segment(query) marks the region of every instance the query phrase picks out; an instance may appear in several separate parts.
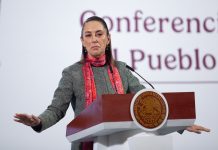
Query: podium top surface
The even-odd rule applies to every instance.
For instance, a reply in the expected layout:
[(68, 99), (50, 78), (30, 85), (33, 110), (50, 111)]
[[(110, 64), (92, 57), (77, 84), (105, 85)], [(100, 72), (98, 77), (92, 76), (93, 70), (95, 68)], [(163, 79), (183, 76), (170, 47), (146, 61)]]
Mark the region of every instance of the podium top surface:
[[(68, 136), (75, 133), (88, 128), (104, 122), (119, 122), (132, 121), (132, 118), (130, 112), (130, 107), (131, 101), (134, 95), (135, 94), (107, 94), (99, 97), (87, 108), (78, 116), (67, 125), (67, 131), (66, 135)], [(165, 97), (167, 101), (169, 108), (169, 114), (167, 119), (171, 120), (176, 119), (195, 119), (196, 116), (195, 111), (195, 101), (194, 92), (176, 92), (172, 93), (162, 93)]]

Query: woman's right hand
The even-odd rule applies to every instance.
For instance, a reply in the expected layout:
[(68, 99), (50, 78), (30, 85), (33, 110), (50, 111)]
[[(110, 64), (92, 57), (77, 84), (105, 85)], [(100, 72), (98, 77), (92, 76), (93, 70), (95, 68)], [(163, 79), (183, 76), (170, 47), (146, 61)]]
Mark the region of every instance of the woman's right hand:
[(21, 123), (25, 124), (23, 125), (31, 126), (31, 127), (39, 125), (40, 123), (41, 122), (39, 117), (33, 115), (23, 114), (16, 113), (14, 116), (14, 121)]

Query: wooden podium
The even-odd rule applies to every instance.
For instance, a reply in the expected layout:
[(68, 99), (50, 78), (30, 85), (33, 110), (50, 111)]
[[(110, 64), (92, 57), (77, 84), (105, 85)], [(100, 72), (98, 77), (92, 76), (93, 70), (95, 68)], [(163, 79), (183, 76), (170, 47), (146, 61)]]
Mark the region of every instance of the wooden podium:
[[(87, 108), (83, 111), (74, 119), (67, 125), (67, 129), (66, 133), (67, 139), (71, 142), (78, 141), (82, 142), (87, 141), (93, 141), (98, 144), (94, 144), (94, 150), (109, 150), (110, 147), (116, 147), (115, 144), (123, 145), (123, 148), (117, 147), (112, 150), (124, 149), (126, 150), (135, 149), (137, 146), (133, 144), (137, 142), (139, 147), (143, 148), (143, 146), (149, 147), (150, 146), (155, 146), (159, 145), (147, 140), (152, 140), (156, 143), (162, 143), (171, 142), (172, 146), (172, 139), (165, 135), (168, 134), (180, 130), (184, 130), (188, 126), (193, 125), (196, 117), (195, 110), (195, 101), (194, 92), (175, 92), (171, 93), (162, 93), (166, 99), (168, 104), (168, 110), (169, 112), (165, 124), (159, 129), (153, 132), (146, 132), (139, 128), (134, 122), (131, 115), (130, 111), (130, 107), (134, 94), (111, 94), (103, 95), (99, 97)], [(173, 148), (168, 146), (169, 143), (165, 145), (168, 150)], [(164, 149), (164, 146), (159, 144), (162, 150)], [(147, 136), (151, 134), (155, 136)], [(144, 136), (144, 139), (140, 136)], [(163, 135), (165, 136), (157, 136), (159, 135)], [(152, 149), (158, 149), (157, 147)]]

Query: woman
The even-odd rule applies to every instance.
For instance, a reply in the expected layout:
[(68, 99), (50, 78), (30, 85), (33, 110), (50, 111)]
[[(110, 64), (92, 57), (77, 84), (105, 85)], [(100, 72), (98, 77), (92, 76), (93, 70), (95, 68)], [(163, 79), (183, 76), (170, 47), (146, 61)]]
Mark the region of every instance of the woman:
[[(114, 60), (112, 56), (111, 47), (111, 38), (106, 24), (104, 20), (96, 16), (88, 18), (83, 25), (81, 34), (82, 50), (82, 60), (64, 69), (59, 85), (54, 94), (52, 102), (48, 107), (41, 115), (37, 116), (25, 114), (15, 114), (15, 121), (19, 122), (32, 127), (35, 131), (40, 132), (48, 128), (56, 123), (63, 118), (67, 110), (70, 102), (74, 110), (76, 116), (84, 109), (92, 103), (96, 99), (97, 95), (119, 93), (117, 94), (134, 93), (144, 88), (144, 86), (140, 84), (138, 79), (126, 68), (126, 64), (122, 62)], [(201, 131), (209, 132), (209, 129), (200, 126), (194, 125), (187, 128), (188, 131), (197, 133), (201, 133)], [(93, 143), (72, 143), (72, 150), (87, 149), (86, 146)]]

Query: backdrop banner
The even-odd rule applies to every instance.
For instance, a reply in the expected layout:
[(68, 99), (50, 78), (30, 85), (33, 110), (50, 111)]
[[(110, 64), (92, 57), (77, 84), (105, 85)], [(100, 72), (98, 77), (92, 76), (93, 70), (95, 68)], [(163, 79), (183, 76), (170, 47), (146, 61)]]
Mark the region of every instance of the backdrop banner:
[[(214, 150), (218, 150), (218, 143), (216, 142), (218, 138), (218, 122), (217, 118), (218, 110), (216, 107), (218, 104), (216, 92), (218, 88), (218, 14), (218, 0), (185, 0), (181, 1), (177, 0), (140, 0), (136, 1), (120, 0), (118, 1), (114, 0), (108, 1), (94, 0), (90, 1), (84, 0), (77, 1), (65, 0), (60, 1), (56, 0), (0, 0), (0, 101), (1, 99), (0, 111), (1, 125), (0, 130), (2, 134), (0, 148), (10, 150), (16, 149), (24, 150), (51, 149), (55, 150), (64, 149), (70, 149), (70, 145), (65, 136), (66, 125), (74, 118), (74, 114), (70, 106), (65, 118), (54, 126), (39, 134), (32, 131), (32, 129), (14, 122), (13, 117), (14, 113), (18, 112), (39, 115), (51, 102), (53, 93), (57, 86), (64, 68), (80, 60), (82, 48), (80, 39), (81, 31), (81, 26), (85, 19), (91, 16), (96, 15), (104, 18), (107, 23), (110, 30), (112, 43), (113, 55), (116, 60), (124, 61), (141, 75), (154, 85), (155, 89), (161, 92), (195, 92), (196, 102), (196, 123), (210, 128), (212, 132), (199, 135), (188, 132), (185, 132), (181, 135), (177, 133), (172, 133), (174, 150), (181, 150), (188, 149), (203, 150), (207, 149)], [(138, 79), (148, 88), (150, 87), (140, 78)]]

